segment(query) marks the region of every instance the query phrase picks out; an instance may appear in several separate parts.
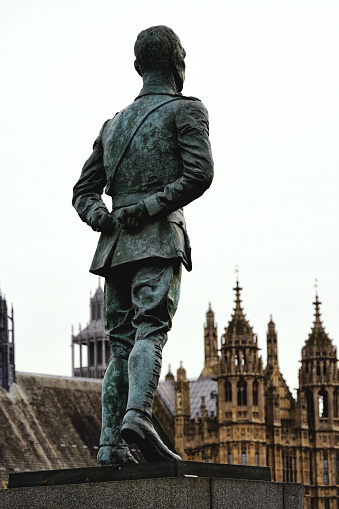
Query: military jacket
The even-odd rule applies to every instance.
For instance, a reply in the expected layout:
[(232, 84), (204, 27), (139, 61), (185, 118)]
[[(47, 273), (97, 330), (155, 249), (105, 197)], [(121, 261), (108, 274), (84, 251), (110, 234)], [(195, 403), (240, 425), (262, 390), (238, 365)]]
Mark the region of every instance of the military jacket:
[(213, 163), (209, 139), (208, 116), (207, 110), (199, 100), (175, 94), (168, 89), (145, 89), (135, 101), (104, 124), (94, 145), (92, 154), (85, 164), (79, 180), (74, 188), (73, 204), (82, 219), (90, 224), (90, 217), (97, 210), (107, 210), (101, 198), (103, 191), (112, 197), (112, 216), (116, 219), (121, 208), (143, 201), (149, 216), (140, 229), (130, 232), (116, 227), (112, 234), (101, 234), (90, 270), (93, 274), (106, 275), (110, 268), (125, 263), (155, 257), (171, 259), (180, 258), (187, 269), (191, 271), (191, 259), (189, 242), (182, 208), (203, 194), (210, 185), (213, 177)]

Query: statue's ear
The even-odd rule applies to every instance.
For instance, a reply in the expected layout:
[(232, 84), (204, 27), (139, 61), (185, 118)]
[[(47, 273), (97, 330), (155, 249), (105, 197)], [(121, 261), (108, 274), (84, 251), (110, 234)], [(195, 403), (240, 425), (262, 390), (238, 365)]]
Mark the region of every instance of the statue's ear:
[(142, 73), (139, 65), (136, 59), (134, 62), (135, 71), (136, 70), (138, 74), (142, 77)]

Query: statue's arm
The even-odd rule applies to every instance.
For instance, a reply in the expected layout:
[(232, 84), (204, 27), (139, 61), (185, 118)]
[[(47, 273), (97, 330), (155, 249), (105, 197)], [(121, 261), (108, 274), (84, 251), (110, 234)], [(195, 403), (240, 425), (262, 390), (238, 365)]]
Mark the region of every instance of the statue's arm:
[(143, 200), (149, 216), (161, 213), (167, 214), (184, 206), (202, 195), (209, 187), (213, 179), (213, 162), (209, 137), (209, 130), (208, 113), (204, 105), (199, 101), (189, 101), (187, 100), (180, 103), (176, 116), (176, 124), (178, 136), (178, 143), (180, 150), (183, 166), (183, 174), (179, 179), (168, 185), (162, 191), (150, 196)]
[(93, 230), (108, 233), (113, 232), (115, 224), (108, 210), (101, 197), (107, 181), (106, 174), (103, 162), (103, 149), (101, 139), (102, 129), (94, 144), (92, 154), (86, 162), (82, 170), (81, 176), (73, 189), (73, 196), (72, 203), (77, 212), (82, 220), (92, 227)]

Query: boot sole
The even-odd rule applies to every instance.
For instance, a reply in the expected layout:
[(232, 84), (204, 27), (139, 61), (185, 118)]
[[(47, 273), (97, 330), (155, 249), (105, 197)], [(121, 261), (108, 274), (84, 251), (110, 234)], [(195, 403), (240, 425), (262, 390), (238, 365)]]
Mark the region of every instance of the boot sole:
[(140, 427), (132, 423), (125, 423), (121, 432), (123, 438), (127, 444), (136, 444), (147, 462), (173, 461), (177, 461), (176, 459), (167, 457), (162, 454), (159, 450), (155, 443), (151, 439), (147, 440), (145, 434), (140, 428)]

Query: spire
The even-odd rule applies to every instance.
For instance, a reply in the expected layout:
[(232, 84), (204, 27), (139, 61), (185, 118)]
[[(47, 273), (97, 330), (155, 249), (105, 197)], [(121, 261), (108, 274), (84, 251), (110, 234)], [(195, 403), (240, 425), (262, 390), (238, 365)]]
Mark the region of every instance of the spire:
[(224, 336), (230, 338), (235, 334), (238, 336), (249, 335), (253, 335), (252, 329), (249, 323), (246, 319), (246, 315), (243, 313), (243, 309), (241, 306), (241, 302), (242, 302), (240, 293), (242, 289), (239, 285), (239, 280), (237, 275), (236, 285), (233, 289), (235, 292), (235, 306), (233, 309), (233, 314), (229, 323), (225, 330)]
[(165, 380), (168, 381), (174, 381), (175, 379), (173, 373), (171, 371), (171, 366), (169, 363), (168, 368), (168, 372), (165, 377)]
[(177, 371), (177, 381), (186, 381), (186, 371), (183, 365), (182, 361), (180, 361), (180, 366)]
[(241, 301), (240, 295), (240, 291), (241, 293), (242, 289), (239, 285), (239, 282), (237, 278), (236, 285), (233, 289), (236, 293), (235, 304), (234, 312), (235, 310), (234, 316), (243, 316), (241, 305), (242, 299)]
[(308, 349), (333, 348), (332, 342), (324, 328), (321, 318), (320, 305), (323, 304), (319, 301), (318, 294), (318, 284), (316, 279), (315, 287), (316, 291), (315, 301), (312, 303), (315, 307), (313, 327), (312, 328), (308, 338), (306, 341), (305, 348)]
[(273, 321), (272, 315), (270, 315), (270, 320), (268, 324), (267, 339), (267, 367), (270, 371), (273, 367), (278, 366), (278, 361), (277, 338), (277, 333), (275, 328), (275, 324)]
[(219, 359), (218, 350), (217, 327), (215, 323), (215, 316), (210, 303), (209, 304), (208, 310), (206, 313), (206, 324), (204, 327), (204, 367), (201, 373), (200, 377), (208, 377), (216, 375), (217, 373)]

